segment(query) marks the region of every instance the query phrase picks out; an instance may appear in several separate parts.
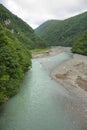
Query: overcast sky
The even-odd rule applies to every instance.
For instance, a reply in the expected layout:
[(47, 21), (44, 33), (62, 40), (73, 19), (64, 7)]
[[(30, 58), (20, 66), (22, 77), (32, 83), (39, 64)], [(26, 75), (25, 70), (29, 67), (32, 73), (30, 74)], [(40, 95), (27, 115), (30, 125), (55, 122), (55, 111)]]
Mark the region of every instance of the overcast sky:
[(0, 3), (4, 4), (8, 9), (21, 18), (25, 21), (33, 28), (35, 28), (44, 22), (44, 21), (52, 19), (56, 19), (60, 20), (65, 19), (72, 16), (76, 15), (83, 12), (87, 11), (87, 0), (0, 0)]

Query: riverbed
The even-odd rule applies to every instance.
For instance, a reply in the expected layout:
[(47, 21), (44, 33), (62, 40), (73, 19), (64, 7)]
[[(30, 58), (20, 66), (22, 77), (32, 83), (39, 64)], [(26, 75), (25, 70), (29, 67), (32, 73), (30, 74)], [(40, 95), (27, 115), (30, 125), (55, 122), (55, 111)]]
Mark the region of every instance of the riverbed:
[(32, 69), (28, 71), (25, 75), (25, 78), (23, 82), (20, 87), (20, 91), (17, 95), (12, 98), (5, 104), (4, 109), (0, 115), (0, 130), (87, 130), (87, 127), (84, 121), (81, 120), (79, 116), (78, 116), (73, 112), (72, 101), (74, 97), (71, 95), (70, 95), (69, 91), (50, 77), (50, 73), (55, 67), (59, 65), (66, 60), (68, 60), (71, 56), (72, 55), (68, 52), (63, 52), (54, 56), (44, 58), (34, 59), (32, 61)]

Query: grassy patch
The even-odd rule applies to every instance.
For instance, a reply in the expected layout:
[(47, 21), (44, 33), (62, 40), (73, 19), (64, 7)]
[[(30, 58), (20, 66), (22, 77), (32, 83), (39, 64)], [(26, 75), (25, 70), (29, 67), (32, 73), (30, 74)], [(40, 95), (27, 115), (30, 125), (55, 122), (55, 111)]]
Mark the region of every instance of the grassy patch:
[(35, 49), (31, 50), (31, 53), (34, 54), (38, 54), (46, 52), (51, 48), (49, 47), (42, 49)]

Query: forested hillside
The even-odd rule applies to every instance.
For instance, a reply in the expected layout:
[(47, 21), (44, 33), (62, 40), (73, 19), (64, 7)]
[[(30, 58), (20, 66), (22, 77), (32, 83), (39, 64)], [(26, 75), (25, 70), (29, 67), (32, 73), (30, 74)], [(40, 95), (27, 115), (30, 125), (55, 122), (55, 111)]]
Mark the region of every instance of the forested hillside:
[(78, 39), (75, 43), (72, 48), (72, 52), (75, 53), (84, 54), (82, 55), (87, 55), (87, 30), (84, 34), (83, 32), (83, 35), (80, 37)]
[(37, 36), (34, 33), (33, 29), (27, 24), (19, 18), (13, 14), (2, 5), (0, 3), (0, 106), (12, 96), (16, 94), (19, 90), (20, 83), (24, 76), (24, 74), (31, 66), (31, 55), (29, 51), (30, 49), (43, 48), (47, 46), (46, 43)]
[(8, 33), (8, 30), (4, 29), (0, 23), (0, 105), (4, 103), (8, 98), (12, 96), (18, 92), (19, 88), (20, 81), (21, 81), (24, 75), (24, 73), (28, 68), (29, 67), (31, 66), (31, 56), (28, 50), (13, 36), (12, 35), (10, 31), (9, 34), (12, 38), (10, 38), (5, 34)]
[(0, 23), (12, 33), (15, 34), (13, 35), (17, 37), (16, 38), (28, 48), (30, 49), (39, 48), (43, 48), (47, 46), (47, 44), (40, 38), (34, 34), (34, 30), (26, 23), (15, 15), (13, 14), (1, 4), (0, 5)]
[(35, 32), (38, 36), (43, 37), (45, 37), (46, 36), (45, 33), (46, 33), (48, 37), (49, 32), (49, 28), (52, 33), (53, 30), (51, 29), (56, 28), (56, 25), (60, 22), (62, 21), (54, 20), (49, 20), (47, 21), (39, 26), (36, 30), (35, 28)]
[(77, 38), (81, 36), (87, 29), (87, 12), (81, 14), (70, 18), (62, 21), (54, 21), (56, 20), (48, 22), (47, 22), (43, 24), (35, 30), (35, 33), (42, 38), (50, 44), (48, 45), (58, 45), (67, 46), (71, 46), (76, 42)]

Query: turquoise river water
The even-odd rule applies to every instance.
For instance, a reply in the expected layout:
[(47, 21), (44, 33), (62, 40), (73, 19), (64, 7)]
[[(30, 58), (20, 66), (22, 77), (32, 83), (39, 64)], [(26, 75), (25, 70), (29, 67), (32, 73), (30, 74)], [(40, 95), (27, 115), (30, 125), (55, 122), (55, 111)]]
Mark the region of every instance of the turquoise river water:
[(69, 106), (68, 105), (69, 100), (71, 100), (71, 97), (69, 93), (63, 86), (59, 84), (50, 77), (50, 72), (59, 64), (65, 60), (69, 59), (70, 58), (70, 54), (66, 52), (64, 52), (52, 57), (41, 58), (39, 59), (33, 59), (32, 62), (32, 69), (28, 71), (25, 75), (25, 78), (22, 84), (21, 83), (20, 91), (17, 95), (12, 98), (5, 104), (4, 109), (0, 115), (0, 130), (86, 130), (81, 122), (80, 123), (71, 111)]

